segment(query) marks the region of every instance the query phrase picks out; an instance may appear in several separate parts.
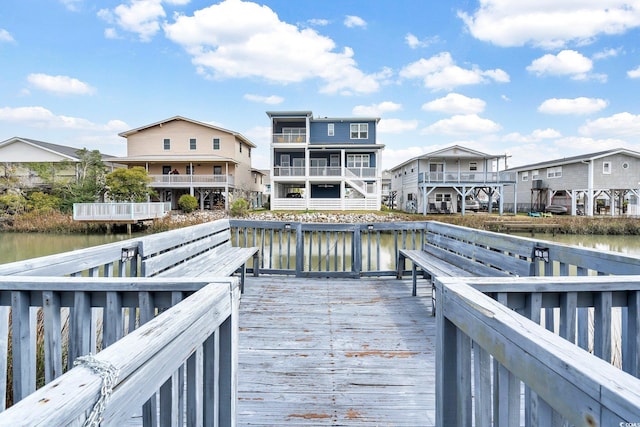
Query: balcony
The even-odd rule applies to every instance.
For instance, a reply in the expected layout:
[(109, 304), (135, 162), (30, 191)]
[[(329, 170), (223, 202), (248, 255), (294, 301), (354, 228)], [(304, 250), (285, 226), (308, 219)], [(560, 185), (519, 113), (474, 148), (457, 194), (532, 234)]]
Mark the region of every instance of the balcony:
[[(359, 178), (376, 178), (376, 168), (343, 168), (339, 166), (311, 166), (309, 169), (309, 177), (339, 177), (343, 176)], [(274, 166), (273, 172), (275, 177), (304, 177), (306, 168), (303, 166)]]
[(287, 133), (273, 134), (272, 141), (274, 143), (306, 143), (306, 133), (305, 129), (301, 129), (302, 133), (297, 134), (295, 133)]
[(190, 187), (210, 187), (214, 188), (234, 184), (234, 177), (230, 175), (193, 175), (187, 174), (183, 175), (177, 174), (163, 174), (161, 175), (148, 175), (152, 180), (149, 185), (152, 187), (169, 187), (173, 188)]
[(489, 172), (475, 171), (471, 172), (467, 171), (465, 172), (437, 172), (419, 173), (418, 180), (419, 183), (450, 183), (454, 184), (463, 183), (504, 183), (508, 182), (511, 183), (515, 182), (515, 174), (508, 172)]

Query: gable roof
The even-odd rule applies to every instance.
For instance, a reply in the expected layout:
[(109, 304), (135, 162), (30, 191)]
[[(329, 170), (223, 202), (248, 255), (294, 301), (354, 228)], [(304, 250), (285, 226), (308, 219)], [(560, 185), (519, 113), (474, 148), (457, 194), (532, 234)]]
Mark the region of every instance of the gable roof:
[[(71, 161), (80, 161), (79, 157), (77, 153), (81, 149), (73, 147), (67, 146), (21, 137), (13, 137), (1, 142), (0, 143), (0, 148), (18, 142), (30, 145), (51, 153), (56, 154)], [(103, 160), (108, 161), (116, 158), (114, 156), (108, 155), (101, 153)]]
[(239, 139), (251, 147), (256, 148), (255, 144), (241, 134), (230, 130), (212, 125), (207, 123), (201, 122), (191, 119), (180, 116), (175, 116), (170, 118), (146, 125), (127, 131), (119, 133), (118, 135), (125, 138), (136, 133), (140, 132), (153, 127), (158, 126), (174, 121), (183, 121), (191, 123), (197, 125), (205, 127), (230, 134)]
[(485, 153), (458, 145), (453, 145), (448, 147), (428, 153), (414, 157), (391, 168), (388, 170), (395, 170), (417, 160), (435, 158), (458, 158), (481, 159), (494, 159), (503, 157), (507, 154), (495, 155)]
[(640, 152), (638, 152), (622, 148), (614, 149), (580, 155), (557, 159), (510, 168), (506, 171), (518, 171), (535, 169), (559, 166), (593, 160), (617, 154), (625, 154), (634, 157), (640, 158)]

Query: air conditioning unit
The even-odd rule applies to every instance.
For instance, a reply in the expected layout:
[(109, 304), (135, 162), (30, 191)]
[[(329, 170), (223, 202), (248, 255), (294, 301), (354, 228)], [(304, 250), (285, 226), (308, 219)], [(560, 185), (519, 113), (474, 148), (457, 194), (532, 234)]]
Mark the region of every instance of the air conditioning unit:
[(539, 179), (537, 180), (533, 180), (532, 183), (532, 188), (535, 189), (543, 189), (544, 187), (543, 181)]

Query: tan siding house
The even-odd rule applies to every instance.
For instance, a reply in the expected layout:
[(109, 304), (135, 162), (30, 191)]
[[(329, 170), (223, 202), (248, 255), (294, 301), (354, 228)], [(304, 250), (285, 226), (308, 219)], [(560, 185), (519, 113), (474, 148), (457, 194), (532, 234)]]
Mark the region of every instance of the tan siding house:
[(256, 177), (256, 170), (251, 168), (251, 154), (256, 145), (239, 133), (186, 118), (178, 116), (118, 134), (127, 139), (127, 157), (117, 159), (130, 167), (141, 166), (147, 170), (152, 180), (151, 186), (158, 192), (160, 201), (172, 203), (172, 208), (177, 208), (177, 201), (182, 194), (194, 195), (199, 201), (200, 209), (209, 209), (216, 206), (228, 209), (230, 197), (244, 197), (251, 201), (253, 207), (262, 205), (261, 190)]

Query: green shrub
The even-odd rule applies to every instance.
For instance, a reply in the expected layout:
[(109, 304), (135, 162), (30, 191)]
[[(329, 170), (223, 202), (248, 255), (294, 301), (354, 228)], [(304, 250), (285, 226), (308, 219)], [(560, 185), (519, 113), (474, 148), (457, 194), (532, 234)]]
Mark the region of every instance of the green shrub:
[(60, 198), (52, 195), (41, 192), (32, 192), (28, 197), (26, 207), (28, 211), (38, 211), (44, 213), (60, 210), (62, 203)]
[(242, 217), (246, 215), (248, 211), (249, 206), (249, 202), (247, 200), (243, 199), (235, 199), (231, 205), (230, 214), (233, 217)]
[(196, 197), (186, 194), (185, 194), (180, 197), (178, 201), (178, 205), (182, 211), (186, 213), (190, 213), (194, 211), (198, 208), (198, 202)]
[(12, 193), (7, 194), (0, 196), (0, 211), (10, 214), (15, 214), (23, 212), (25, 208), (27, 200), (21, 195)]

